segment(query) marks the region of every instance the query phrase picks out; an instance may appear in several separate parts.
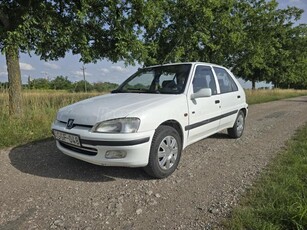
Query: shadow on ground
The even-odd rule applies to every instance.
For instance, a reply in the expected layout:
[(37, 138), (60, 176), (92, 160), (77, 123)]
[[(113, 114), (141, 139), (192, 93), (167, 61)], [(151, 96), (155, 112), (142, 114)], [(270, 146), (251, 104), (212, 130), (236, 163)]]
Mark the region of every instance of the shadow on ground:
[(220, 133), (213, 134), (213, 135), (208, 137), (208, 138), (213, 139), (231, 139), (231, 137), (226, 133), (218, 132)]
[(47, 139), (47, 140), (28, 144), (14, 148), (10, 151), (9, 156), (12, 165), (21, 172), (38, 176), (59, 179), (63, 179), (90, 182), (106, 182), (116, 180), (116, 178), (130, 179), (135, 180), (146, 180), (150, 179), (141, 168), (106, 167), (93, 165), (67, 156), (60, 152), (56, 147), (54, 140)]

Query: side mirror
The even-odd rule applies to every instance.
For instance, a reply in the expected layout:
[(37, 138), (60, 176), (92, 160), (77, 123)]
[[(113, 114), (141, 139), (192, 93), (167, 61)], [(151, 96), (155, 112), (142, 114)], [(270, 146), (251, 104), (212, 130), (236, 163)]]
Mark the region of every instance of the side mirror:
[(195, 99), (205, 97), (210, 97), (212, 94), (211, 88), (205, 88), (201, 89), (195, 93), (191, 94), (191, 99)]

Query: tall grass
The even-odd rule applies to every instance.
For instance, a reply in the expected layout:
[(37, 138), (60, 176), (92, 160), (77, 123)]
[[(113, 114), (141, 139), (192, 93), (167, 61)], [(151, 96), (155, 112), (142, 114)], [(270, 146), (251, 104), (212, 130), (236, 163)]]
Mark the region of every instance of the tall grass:
[[(45, 91), (37, 90), (24, 90), (23, 95), (24, 112), (22, 117), (17, 118), (11, 118), (8, 113), (8, 95), (6, 91), (0, 92), (0, 148), (27, 143), (31, 141), (43, 139), (51, 136), (50, 128), (52, 123), (55, 118), (57, 110), (62, 107), (80, 100), (100, 94), (98, 93), (69, 93), (65, 91), (59, 91), (49, 90)], [(307, 90), (303, 91), (289, 90), (247, 90), (246, 92), (248, 104), (252, 104), (270, 101), (285, 98), (303, 95), (307, 95)]]
[(226, 229), (270, 229), (274, 230), (281, 229), (294, 229), (303, 230), (307, 229), (307, 124), (295, 137), (290, 143), (287, 150), (277, 157), (267, 171), (247, 194), (240, 204), (233, 212), (232, 217), (226, 224)]
[(0, 148), (10, 146), (21, 144), (37, 140), (46, 138), (51, 136), (50, 128), (52, 123), (55, 118), (57, 110), (62, 107), (83, 99), (98, 95), (98, 93), (68, 93), (64, 91), (25, 91), (23, 94), (23, 99), (24, 111), (22, 116), (18, 118), (13, 118), (9, 116), (8, 109), (8, 94), (4, 92), (0, 93)]
[(285, 89), (274, 89), (272, 90), (245, 90), (246, 95), (247, 99), (247, 103), (251, 105), (251, 104), (255, 104), (267, 102), (277, 100), (294, 97), (307, 95), (307, 90), (303, 90)]

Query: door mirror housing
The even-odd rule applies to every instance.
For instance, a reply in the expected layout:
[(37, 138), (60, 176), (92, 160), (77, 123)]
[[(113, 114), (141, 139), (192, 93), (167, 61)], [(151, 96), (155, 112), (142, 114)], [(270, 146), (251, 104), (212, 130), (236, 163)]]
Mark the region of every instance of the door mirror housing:
[(195, 93), (191, 94), (191, 99), (195, 99), (205, 97), (210, 97), (212, 95), (212, 91), (211, 88), (204, 88), (202, 89), (201, 89)]

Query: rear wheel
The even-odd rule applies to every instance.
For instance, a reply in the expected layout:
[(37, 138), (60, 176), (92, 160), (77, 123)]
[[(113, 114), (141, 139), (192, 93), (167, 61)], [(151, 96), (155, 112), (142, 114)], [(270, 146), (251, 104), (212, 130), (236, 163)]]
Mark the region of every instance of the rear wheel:
[(240, 138), (242, 136), (245, 126), (245, 116), (243, 111), (241, 110), (240, 110), (237, 117), (233, 127), (228, 129), (227, 128), (228, 134), (229, 136), (233, 138)]
[(153, 177), (158, 178), (164, 178), (172, 174), (176, 169), (179, 163), (181, 155), (182, 148), (181, 139), (178, 133), (173, 127), (161, 125), (156, 131), (153, 138), (150, 152), (149, 161), (148, 165), (144, 168), (147, 173)]

